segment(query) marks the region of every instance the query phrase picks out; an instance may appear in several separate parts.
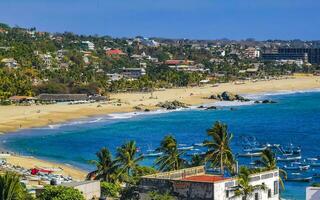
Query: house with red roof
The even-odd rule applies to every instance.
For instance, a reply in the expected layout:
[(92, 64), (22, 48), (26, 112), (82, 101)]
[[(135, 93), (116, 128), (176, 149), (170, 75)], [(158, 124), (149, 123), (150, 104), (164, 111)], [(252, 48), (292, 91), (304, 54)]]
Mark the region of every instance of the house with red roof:
[(109, 49), (111, 50), (106, 50), (106, 55), (109, 56), (117, 56), (126, 55), (122, 50), (118, 49)]
[[(242, 200), (244, 196), (236, 196), (235, 191), (240, 187), (238, 184), (238, 177), (234, 176), (230, 177), (217, 174), (208, 173), (204, 165), (199, 167), (195, 167), (178, 170), (167, 172), (163, 172), (145, 176), (141, 178), (138, 188), (139, 195), (139, 199), (144, 200), (150, 199), (149, 194), (152, 192), (157, 192), (161, 194), (168, 193), (174, 195), (177, 199), (194, 200)], [(265, 185), (266, 190), (261, 190), (257, 189), (251, 192), (252, 194), (248, 200), (279, 200), (279, 169), (264, 171), (251, 174), (249, 177), (249, 184), (253, 186), (261, 185)]]

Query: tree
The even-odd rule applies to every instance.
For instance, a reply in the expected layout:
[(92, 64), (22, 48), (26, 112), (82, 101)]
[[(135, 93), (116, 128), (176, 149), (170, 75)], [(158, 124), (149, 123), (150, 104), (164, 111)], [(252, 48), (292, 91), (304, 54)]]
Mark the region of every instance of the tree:
[(162, 141), (161, 141), (160, 146), (161, 147), (157, 148), (157, 151), (162, 153), (162, 155), (155, 160), (155, 165), (157, 165), (158, 166), (160, 171), (166, 171), (177, 170), (182, 168), (185, 166), (186, 162), (182, 157), (185, 152), (183, 151), (179, 151), (177, 146), (177, 142), (175, 138), (173, 136), (169, 135), (167, 137), (166, 135)]
[(120, 185), (116, 183), (102, 182), (101, 183), (101, 194), (106, 197), (114, 197), (112, 198), (118, 197), (121, 190), (121, 186)]
[(85, 200), (84, 196), (83, 196), (79, 190), (73, 188), (61, 186), (46, 186), (45, 185), (44, 190), (39, 196), (39, 200)]
[(97, 180), (101, 180), (109, 182), (114, 183), (117, 181), (117, 173), (116, 175), (117, 166), (115, 165), (115, 161), (112, 160), (112, 156), (110, 152), (107, 148), (103, 148), (98, 152), (96, 154), (98, 160), (94, 160), (90, 161), (90, 163), (95, 164), (97, 168), (97, 169), (91, 172), (87, 175), (87, 179), (91, 179), (93, 178)]
[(194, 155), (192, 156), (190, 165), (191, 167), (195, 167), (200, 166), (205, 164), (205, 160), (204, 156), (196, 154), (197, 155)]
[(257, 185), (250, 185), (250, 176), (252, 173), (252, 171), (246, 167), (244, 166), (243, 165), (240, 169), (238, 177), (238, 185), (236, 190), (235, 191), (235, 197), (242, 196), (243, 198), (243, 200), (247, 200), (255, 191), (262, 190), (266, 190), (267, 188), (265, 184)]
[[(277, 161), (275, 157), (275, 154), (270, 149), (266, 149), (262, 152), (261, 157), (261, 159), (256, 161), (256, 164), (261, 166), (266, 170), (274, 170), (278, 168), (277, 165)], [(279, 169), (279, 174), (280, 174), (279, 178), (279, 182), (283, 190), (284, 188), (285, 190), (283, 178), (286, 179), (287, 179), (287, 174), (285, 170), (281, 169)]]
[(153, 191), (149, 193), (149, 196), (151, 200), (173, 200), (177, 199), (175, 197), (170, 195), (169, 193), (161, 194), (157, 192)]
[(31, 199), (31, 198), (28, 194), (25, 187), (20, 183), (20, 177), (18, 174), (11, 172), (6, 172), (5, 174), (0, 176), (0, 199), (3, 200), (22, 200)]
[(126, 178), (128, 178), (132, 175), (132, 171), (136, 169), (139, 165), (139, 162), (144, 159), (142, 155), (137, 155), (137, 152), (138, 150), (134, 141), (131, 141), (123, 145), (119, 148), (117, 150), (117, 156), (116, 161), (117, 165), (119, 168), (119, 175), (125, 175)]
[(233, 137), (234, 136), (230, 133), (229, 133), (227, 129), (227, 125), (224, 124), (220, 122), (216, 122), (212, 128), (207, 130), (207, 135), (213, 139), (204, 141), (204, 146), (208, 148), (208, 150), (205, 156), (206, 160), (206, 161), (210, 162), (212, 167), (215, 167), (220, 166), (220, 171), (223, 176), (225, 172), (225, 166), (232, 174), (234, 171), (234, 166), (235, 162), (234, 157), (232, 151), (230, 147), (230, 143)]

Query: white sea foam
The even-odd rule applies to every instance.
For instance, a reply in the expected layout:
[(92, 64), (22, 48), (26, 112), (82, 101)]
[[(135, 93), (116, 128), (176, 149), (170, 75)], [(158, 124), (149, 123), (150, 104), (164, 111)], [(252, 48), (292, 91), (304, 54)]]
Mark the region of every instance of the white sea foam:
[(203, 104), (204, 107), (214, 106), (219, 107), (227, 107), (244, 106), (253, 105), (254, 103), (254, 101), (248, 101), (244, 102), (238, 101), (219, 101), (217, 102), (210, 103), (206, 104)]
[(286, 95), (301, 93), (307, 93), (316, 92), (320, 92), (320, 88), (314, 88), (316, 89), (300, 90), (283, 90), (272, 92), (259, 93), (253, 94), (244, 94), (243, 96), (250, 99), (256, 100), (261, 99), (265, 97), (271, 96)]

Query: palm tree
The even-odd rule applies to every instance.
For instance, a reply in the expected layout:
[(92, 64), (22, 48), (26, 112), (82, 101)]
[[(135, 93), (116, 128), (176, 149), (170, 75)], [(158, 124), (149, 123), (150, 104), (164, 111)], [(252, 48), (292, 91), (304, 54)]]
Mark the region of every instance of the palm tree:
[(20, 177), (18, 174), (11, 172), (6, 172), (5, 174), (0, 176), (0, 199), (3, 200), (18, 200), (29, 199), (28, 195), (25, 189), (21, 183), (20, 182)]
[(237, 197), (242, 196), (243, 200), (247, 200), (255, 191), (260, 190), (266, 190), (267, 188), (265, 184), (257, 185), (250, 185), (250, 176), (253, 172), (248, 168), (244, 166), (243, 165), (240, 169), (238, 176), (238, 185), (236, 190), (235, 191), (235, 196), (233, 197)]
[(183, 151), (179, 151), (177, 146), (177, 142), (175, 138), (173, 136), (169, 135), (167, 137), (166, 135), (162, 141), (161, 141), (160, 146), (161, 147), (157, 148), (157, 151), (162, 153), (162, 155), (155, 160), (155, 165), (159, 166), (159, 170), (162, 171), (168, 171), (181, 169), (185, 164), (186, 162), (182, 157), (185, 152)]
[(208, 136), (212, 137), (212, 140), (208, 140), (204, 141), (204, 146), (208, 148), (208, 150), (205, 156), (206, 161), (211, 162), (211, 166), (214, 167), (220, 166), (220, 171), (223, 176), (226, 168), (233, 173), (234, 171), (235, 160), (231, 149), (229, 145), (233, 137), (234, 136), (230, 133), (229, 133), (227, 129), (227, 125), (217, 121), (212, 128), (207, 130), (207, 132)]
[(143, 156), (141, 155), (137, 155), (137, 152), (138, 150), (134, 141), (131, 141), (123, 145), (119, 148), (117, 150), (117, 155), (116, 162), (120, 170), (120, 175), (124, 173), (126, 173), (127, 176), (130, 176), (132, 171), (133, 170), (134, 170), (139, 166), (139, 162), (143, 160)]
[(193, 155), (191, 159), (190, 165), (191, 167), (195, 167), (200, 166), (205, 164), (205, 160), (203, 155), (201, 155), (195, 154), (197, 155)]
[(101, 180), (114, 183), (114, 181), (115, 183), (117, 178), (116, 173), (117, 168), (114, 161), (112, 160), (112, 156), (110, 152), (107, 148), (103, 148), (98, 152), (96, 154), (98, 160), (94, 160), (90, 161), (90, 163), (95, 164), (97, 168), (97, 169), (91, 172), (87, 175), (87, 179), (91, 179), (93, 178), (97, 180)]
[[(275, 157), (275, 155), (270, 149), (266, 149), (262, 152), (261, 157), (261, 159), (256, 161), (256, 164), (262, 166), (264, 169), (269, 170), (273, 170), (278, 168), (277, 165), (277, 161)], [(285, 170), (281, 169), (279, 169), (279, 174), (280, 174), (279, 178), (279, 182), (283, 190), (284, 188), (285, 190), (284, 183), (284, 182), (282, 178), (287, 179), (287, 174)]]

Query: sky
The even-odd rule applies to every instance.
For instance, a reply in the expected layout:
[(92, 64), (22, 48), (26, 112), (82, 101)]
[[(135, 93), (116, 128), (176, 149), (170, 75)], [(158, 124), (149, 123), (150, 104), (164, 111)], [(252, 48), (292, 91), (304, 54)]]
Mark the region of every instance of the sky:
[(258, 40), (273, 39), (287, 39), (320, 40), (320, 0), (314, 0), (0, 0), (0, 22), (13, 26), (28, 27), (36, 27), (39, 31), (60, 32), (68, 31), (83, 34), (90, 34), (107, 35), (115, 37), (132, 37), (136, 36), (155, 37), (201, 39), (219, 39), (223, 38), (234, 39), (241, 39), (254, 38)]

